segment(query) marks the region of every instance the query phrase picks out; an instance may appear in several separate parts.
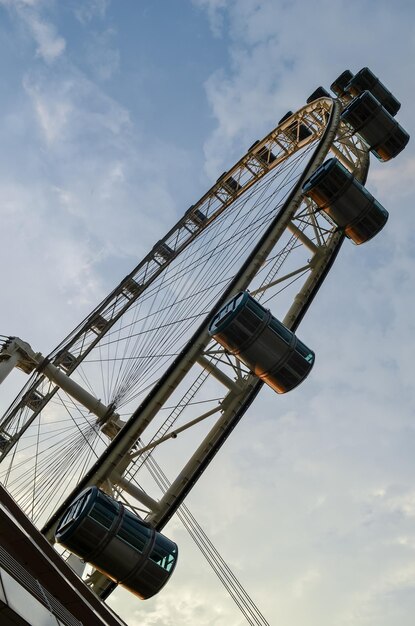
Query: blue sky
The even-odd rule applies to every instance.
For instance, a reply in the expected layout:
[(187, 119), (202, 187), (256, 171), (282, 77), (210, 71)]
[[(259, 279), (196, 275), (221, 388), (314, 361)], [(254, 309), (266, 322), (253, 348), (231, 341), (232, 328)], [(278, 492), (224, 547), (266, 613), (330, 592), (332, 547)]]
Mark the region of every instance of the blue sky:
[[(287, 110), (299, 108), (320, 83), (327, 88), (340, 71), (370, 66), (402, 103), (398, 121), (413, 135), (415, 18), (412, 1), (316, 0), (312, 3), (261, 0), (0, 0), (1, 133), (0, 168), (0, 210), (3, 233), (0, 258), (3, 295), (0, 316), (2, 333), (18, 335), (47, 354), (137, 262), (197, 198), (259, 138), (271, 130)], [(415, 175), (413, 140), (403, 154), (388, 164), (373, 163), (367, 186), (390, 212), (389, 224), (378, 238), (359, 248), (346, 244), (315, 303), (301, 326), (301, 334), (319, 355), (312, 376), (299, 390), (280, 398), (265, 390), (189, 498), (191, 508), (273, 625), (308, 626), (412, 626), (415, 609), (415, 437), (413, 420), (414, 242), (413, 182)], [(177, 523), (173, 521), (171, 531), (182, 548), (180, 566), (163, 594), (146, 604), (116, 593), (111, 601), (132, 626), (238, 626), (244, 623)], [(0, 392), (3, 407), (24, 379), (17, 373)]]

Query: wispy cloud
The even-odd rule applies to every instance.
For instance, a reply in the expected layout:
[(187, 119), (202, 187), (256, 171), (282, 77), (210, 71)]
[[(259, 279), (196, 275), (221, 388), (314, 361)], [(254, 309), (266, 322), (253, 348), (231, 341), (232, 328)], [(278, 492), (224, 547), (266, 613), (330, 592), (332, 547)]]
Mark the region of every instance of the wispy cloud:
[(76, 7), (74, 11), (75, 15), (79, 22), (85, 26), (90, 22), (95, 19), (104, 19), (109, 5), (111, 0), (81, 0)]
[(52, 62), (62, 55), (65, 49), (66, 45), (65, 39), (58, 35), (56, 28), (52, 24), (42, 20), (36, 16), (28, 14), (24, 16), (25, 21), (32, 32), (37, 45), (37, 53), (45, 62), (50, 63)]
[(224, 10), (228, 4), (228, 0), (192, 0), (192, 3), (200, 8), (205, 9), (207, 12), (211, 28), (215, 37), (219, 37), (223, 34), (224, 24)]
[(104, 81), (109, 79), (116, 73), (119, 68), (120, 62), (120, 53), (117, 47), (113, 46), (113, 41), (116, 35), (116, 31), (111, 27), (103, 31), (91, 33), (86, 48), (86, 63), (96, 77), (100, 80)]
[[(400, 71), (406, 75), (411, 72), (411, 60), (415, 54), (410, 22), (402, 24), (401, 13), (384, 0), (375, 4), (350, 2), (346, 11), (341, 0), (328, 3), (323, 0), (315, 0), (312, 11), (306, 10), (303, 3), (298, 0), (287, 3), (278, 3), (268, 0), (261, 2), (254, 0), (218, 2), (201, 0), (196, 3), (210, 14), (226, 16), (230, 61), (226, 70), (222, 69), (205, 81), (207, 96), (218, 126), (205, 145), (206, 167), (209, 177), (223, 171), (226, 159), (235, 158), (257, 138), (258, 120), (263, 133), (271, 129), (287, 110), (299, 108), (311, 92), (321, 83), (327, 87), (340, 72), (349, 67), (354, 71), (366, 64), (371, 65), (376, 73), (392, 77), (395, 71), (393, 57), (384, 55), (379, 67), (378, 53), (379, 41), (386, 41), (391, 32), (400, 33), (395, 56), (399, 59)], [(400, 0), (402, 11), (409, 10), (408, 1)], [(408, 102), (407, 85), (400, 96)], [(342, 15), (341, 28), (338, 20)]]
[(7, 7), (10, 11), (15, 12), (18, 16), (25, 24), (29, 32), (33, 38), (37, 46), (35, 54), (48, 64), (52, 63), (64, 53), (66, 46), (66, 42), (64, 38), (60, 36), (54, 24), (42, 16), (42, 8), (45, 3), (44, 0), (15, 0), (14, 2), (10, 0), (0, 0), (0, 3)]
[(68, 126), (73, 108), (72, 104), (68, 96), (68, 92), (71, 88), (71, 84), (69, 81), (60, 86), (60, 93), (56, 94), (52, 94), (50, 89), (48, 93), (43, 92), (39, 84), (27, 76), (23, 82), (24, 87), (32, 100), (35, 113), (44, 137), (49, 144), (62, 140), (65, 134), (65, 130)]

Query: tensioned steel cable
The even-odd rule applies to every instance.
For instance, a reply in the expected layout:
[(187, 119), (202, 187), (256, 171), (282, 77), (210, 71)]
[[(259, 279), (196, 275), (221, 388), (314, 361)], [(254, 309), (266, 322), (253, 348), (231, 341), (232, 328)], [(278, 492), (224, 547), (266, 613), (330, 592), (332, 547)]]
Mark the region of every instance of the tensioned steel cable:
[[(59, 478), (67, 473), (69, 468), (73, 469), (73, 460), (79, 461), (80, 455), (83, 448), (87, 447), (88, 449), (93, 448), (93, 443), (97, 438), (97, 434), (91, 426), (84, 415), (80, 413), (83, 420), (85, 420), (86, 426), (83, 430), (90, 435), (79, 438), (77, 446), (75, 441), (71, 447), (73, 454), (70, 454), (66, 449), (60, 462), (57, 461), (58, 457), (52, 449), (53, 461), (53, 471), (51, 471), (50, 460), (48, 458), (40, 465), (39, 463), (39, 469), (46, 470), (48, 475), (48, 480), (43, 481), (42, 488), (39, 493), (44, 496), (48, 501), (48, 495), (47, 488), (54, 486), (59, 480)], [(26, 496), (30, 497), (30, 487)], [(85, 467), (88, 465), (87, 460), (85, 460)], [(299, 279), (297, 277), (290, 282), (292, 282)], [(91, 434), (94, 438), (91, 444)], [(287, 288), (286, 284), (281, 290)], [(78, 474), (82, 477), (82, 471)], [(42, 513), (46, 507), (42, 507)], [(98, 455), (94, 453), (95, 459)], [(68, 408), (68, 413), (72, 413)], [(22, 504), (26, 504), (26, 499)], [(19, 495), (21, 494), (19, 489)]]
[[(175, 338), (174, 337), (174, 339), (175, 339)], [(118, 399), (117, 398), (117, 400), (118, 400)]]
[[(199, 549), (227, 591), (246, 619), (249, 624), (259, 626), (270, 626), (270, 624), (230, 568), (199, 523), (186, 505), (182, 504), (177, 511), (177, 515)], [(152, 456), (148, 458), (147, 468), (154, 480), (163, 491), (167, 490), (170, 484), (166, 476)]]
[[(82, 413), (80, 413), (81, 417), (85, 421), (85, 425), (82, 430), (85, 434), (78, 438), (78, 443), (73, 442), (70, 450), (66, 449), (61, 456), (61, 462), (58, 461), (59, 456), (51, 446), (50, 450), (53, 461), (53, 467), (52, 469), (50, 457), (48, 457), (40, 464), (38, 468), (47, 474), (47, 479), (43, 480), (42, 488), (39, 492), (39, 499), (42, 495), (47, 502), (49, 500), (48, 489), (53, 487), (59, 483), (59, 478), (65, 475), (69, 470), (74, 468), (74, 461), (79, 462), (83, 450), (87, 448), (91, 456), (97, 457), (97, 453), (92, 452), (94, 443), (99, 437), (99, 435), (90, 424)], [(26, 505), (27, 499), (31, 497), (30, 482), (26, 484), (26, 488), (27, 498), (21, 503)], [(134, 476), (142, 464), (141, 459), (139, 465), (135, 467)], [(300, 277), (296, 277), (289, 282), (293, 283)], [(46, 506), (43, 506), (40, 512), (44, 512)], [(284, 285), (280, 291), (286, 288), (289, 285)], [(88, 465), (86, 457), (84, 467)], [(81, 470), (78, 476), (82, 476), (83, 472)], [(22, 492), (19, 488), (19, 496)], [(71, 413), (68, 407), (68, 413)], [(65, 438), (66, 442), (69, 439)]]
[[(177, 269), (175, 270), (176, 272), (176, 276), (177, 274)], [(160, 311), (160, 306), (158, 307), (159, 309)], [(108, 357), (108, 359), (109, 361), (110, 357)], [(101, 345), (106, 345), (104, 344), (103, 344)], [(201, 279), (202, 281), (202, 276)], [(213, 238), (212, 236), (211, 238)], [(216, 248), (217, 250), (217, 247)]]
[[(138, 359), (132, 367), (133, 359), (124, 362), (125, 369), (128, 373), (123, 380), (123, 389), (115, 389), (117, 405), (142, 395), (144, 387), (151, 388), (158, 379), (160, 367), (166, 362), (165, 356), (153, 356), (158, 354), (157, 345), (163, 345), (164, 355), (177, 355), (177, 342), (180, 337), (183, 342), (195, 319), (206, 312), (217, 297), (215, 289), (207, 297), (199, 287), (189, 300), (181, 303), (177, 299), (177, 293), (168, 293), (176, 280), (176, 290), (181, 291), (189, 273), (193, 270), (193, 276), (196, 285), (203, 285), (211, 268), (201, 261), (199, 270), (194, 273), (194, 260), (203, 258), (200, 252), (204, 246), (208, 246), (206, 253), (214, 260), (215, 272), (210, 275), (212, 287), (222, 283), (224, 272), (229, 272), (229, 280), (233, 274), (230, 270), (244, 254), (251, 242), (253, 230), (262, 229), (267, 224), (267, 216), (276, 210), (274, 205), (271, 211), (268, 208), (274, 196), (271, 192), (264, 202), (261, 195), (268, 189), (270, 184), (264, 184), (261, 193), (258, 192), (256, 202), (261, 205), (254, 220), (251, 220), (251, 228), (237, 226), (236, 212), (240, 215), (239, 220), (244, 220), (244, 204), (235, 202), (235, 208), (228, 218), (226, 228), (222, 222), (226, 222), (225, 218), (219, 218), (213, 232), (201, 235), (193, 246), (189, 246), (189, 254), (178, 257), (177, 267), (168, 267), (147, 297), (147, 319), (152, 318), (152, 325), (143, 331), (143, 338), (129, 354), (139, 356), (140, 352), (148, 355), (147, 359)], [(186, 313), (192, 311), (195, 295), (204, 308), (198, 311), (198, 315), (186, 317)], [(287, 181), (298, 176), (291, 173), (296, 169), (291, 161), (291, 167), (287, 167), (283, 183), (289, 187)], [(105, 336), (99, 349), (109, 365), (114, 363), (107, 345), (108, 352), (102, 352), (105, 347)], [(240, 245), (239, 236), (246, 231), (244, 244), (239, 246), (238, 255), (230, 244), (232, 240)], [(119, 330), (114, 350), (118, 351), (121, 339)], [(101, 378), (105, 386), (108, 382), (108, 374), (101, 373)], [(65, 467), (65, 459), (69, 458), (65, 453), (59, 468)], [(135, 324), (131, 324), (130, 339), (134, 334)], [(170, 325), (167, 331), (163, 321)], [(298, 160), (298, 167), (304, 156)], [(89, 443), (94, 438), (88, 436)], [(121, 373), (117, 381), (122, 380)], [(279, 189), (282, 185), (280, 176)], [(143, 305), (135, 310), (142, 310)], [(141, 388), (136, 391), (138, 383)], [(89, 380), (85, 373), (84, 379)], [(152, 329), (160, 331), (153, 333)], [(203, 242), (204, 237), (208, 240)]]

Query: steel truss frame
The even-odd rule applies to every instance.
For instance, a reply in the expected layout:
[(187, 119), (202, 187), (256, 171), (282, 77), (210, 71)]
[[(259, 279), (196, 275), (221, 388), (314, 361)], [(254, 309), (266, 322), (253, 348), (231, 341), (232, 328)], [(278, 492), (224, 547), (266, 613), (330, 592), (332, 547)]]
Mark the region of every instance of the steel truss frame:
[[(8, 454), (61, 386), (48, 384), (48, 393), (42, 393), (47, 381), (48, 364), (52, 364), (68, 377), (112, 327), (176, 257), (223, 213), (232, 203), (271, 171), (285, 162), (308, 144), (317, 143), (313, 154), (282, 208), (274, 218), (244, 264), (200, 327), (121, 430), (116, 425), (105, 432), (112, 440), (102, 455), (43, 527), (43, 532), (52, 540), (56, 524), (63, 510), (78, 492), (89, 484), (96, 484), (111, 492), (125, 492), (145, 507), (148, 521), (159, 530), (165, 526), (252, 402), (263, 383), (210, 340), (207, 330), (211, 316), (226, 300), (239, 291), (250, 288), (253, 295), (260, 297), (294, 277), (302, 281), (282, 320), (287, 327), (295, 331), (331, 267), (345, 236), (317, 211), (313, 203), (302, 196), (301, 188), (304, 181), (323, 161), (330, 150), (362, 183), (366, 179), (369, 161), (367, 149), (340, 120), (342, 102), (323, 97), (300, 109), (252, 147), (238, 163), (220, 177), (215, 185), (196, 203), (139, 264), (83, 322), (38, 366), (21, 394), (11, 406), (0, 423), (4, 458)], [(159, 501), (139, 489), (133, 479), (132, 463), (143, 462), (153, 449), (219, 412), (217, 419)], [(209, 374), (216, 380), (221, 390), (221, 400), (216, 408), (204, 412), (177, 429), (174, 425), (183, 408)], [(193, 368), (196, 373), (194, 382), (167, 422), (144, 447), (139, 440), (159, 411)], [(292, 250), (301, 245), (309, 256), (308, 261), (282, 275), (279, 274)], [(94, 574), (89, 583), (105, 597), (111, 587), (102, 575)], [(115, 407), (108, 405), (103, 427), (115, 414)], [(271, 268), (259, 283), (258, 273), (266, 262)], [(303, 126), (310, 131), (306, 137), (300, 132)], [(288, 241), (278, 248), (284, 238)]]

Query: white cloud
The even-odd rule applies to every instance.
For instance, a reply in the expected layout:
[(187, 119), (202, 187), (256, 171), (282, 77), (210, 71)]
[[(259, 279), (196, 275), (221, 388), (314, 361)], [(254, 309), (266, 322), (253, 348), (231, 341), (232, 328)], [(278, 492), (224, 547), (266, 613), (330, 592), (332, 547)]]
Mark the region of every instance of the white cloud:
[(208, 14), (211, 29), (216, 37), (220, 37), (223, 33), (224, 23), (223, 11), (227, 6), (228, 3), (227, 0), (192, 0), (194, 5), (206, 10)]
[(84, 26), (96, 18), (103, 20), (105, 17), (108, 7), (110, 3), (109, 0), (82, 0), (75, 9), (75, 16)]
[[(381, 572), (379, 576), (369, 588), (356, 593), (352, 598), (352, 605), (340, 615), (338, 623), (341, 626), (353, 626), (357, 623), (363, 626), (375, 624), (403, 623), (399, 620), (405, 619), (406, 616), (399, 605), (400, 598), (399, 593), (402, 589), (412, 595), (415, 587), (415, 568), (412, 564), (404, 567), (396, 567), (384, 573)], [(389, 616), (384, 616), (386, 611)], [(388, 621), (392, 618), (393, 621)]]
[(104, 81), (109, 79), (118, 71), (120, 63), (120, 53), (118, 49), (112, 45), (112, 41), (116, 33), (112, 27), (99, 33), (91, 33), (86, 49), (86, 61), (89, 67), (97, 78)]
[(23, 83), (26, 90), (33, 102), (35, 112), (41, 129), (46, 140), (50, 144), (62, 140), (64, 137), (66, 129), (73, 111), (73, 107), (70, 101), (65, 94), (71, 87), (70, 83), (66, 83), (61, 90), (61, 93), (54, 95), (50, 93), (46, 97), (37, 84), (32, 82), (26, 78)]
[[(230, 0), (223, 5), (207, 2), (199, 3), (210, 12), (215, 11), (226, 15), (228, 25), (230, 69), (216, 72), (206, 83), (207, 95), (218, 127), (205, 144), (207, 173), (211, 176), (226, 169), (226, 164), (235, 159), (257, 138), (258, 126), (264, 134), (273, 128), (285, 112), (303, 105), (309, 94), (320, 84), (328, 87), (340, 72), (349, 67), (354, 71), (367, 64), (394, 88), (395, 63), (399, 64), (401, 76), (410, 75), (410, 64), (415, 52), (410, 30), (410, 20), (403, 24), (399, 10), (386, 2), (372, 3), (351, 2), (346, 5), (340, 0), (333, 2), (318, 0), (309, 11), (302, 2), (278, 3), (268, 0), (241, 0), (237, 2)], [(394, 55), (384, 55), (379, 62), (379, 42), (387, 40), (391, 32), (400, 33)], [(410, 84), (406, 84), (399, 96), (407, 103)], [(401, 10), (410, 11), (408, 2), (401, 0)]]
[(50, 268), (50, 278), (57, 287), (57, 298), (61, 293), (69, 306), (80, 308), (91, 306), (100, 294), (100, 286), (96, 276), (95, 267), (99, 259), (99, 252), (94, 249), (84, 237), (78, 240), (66, 238), (63, 232), (60, 237), (55, 236), (42, 255), (44, 266)]
[(65, 39), (57, 34), (55, 27), (51, 24), (41, 20), (34, 16), (27, 16), (26, 21), (32, 32), (35, 40), (38, 45), (37, 53), (42, 59), (48, 63), (52, 62), (63, 54), (66, 46)]
[(411, 518), (415, 518), (415, 491), (411, 490), (406, 493), (397, 495), (392, 494), (391, 497), (388, 497), (384, 505), (389, 511), (393, 512), (397, 512), (407, 517)]
[(47, 142), (53, 144), (67, 145), (75, 140), (81, 140), (87, 133), (89, 137), (93, 136), (98, 140), (105, 141), (103, 136), (99, 133), (120, 136), (130, 124), (129, 114), (126, 109), (107, 96), (80, 72), (74, 68), (69, 66), (63, 76), (40, 72), (28, 75), (24, 78), (23, 85), (31, 99), (42, 131)]
[(32, 7), (39, 6), (45, 2), (45, 0), (0, 0), (0, 4), (11, 7), (27, 7), (25, 6)]
[(110, 600), (110, 606), (128, 621), (129, 626), (179, 626), (196, 626), (224, 626), (243, 626), (243, 621), (233, 619), (232, 612), (224, 611), (220, 604), (213, 597), (211, 604), (207, 607), (206, 600), (206, 591), (191, 584), (191, 588), (181, 590), (179, 595), (173, 594), (166, 588), (159, 597), (155, 598), (152, 603), (140, 603), (137, 607), (137, 600), (134, 600), (121, 592), (118, 600)]
[(302, 599), (304, 595), (311, 592), (313, 585), (319, 581), (321, 577), (319, 571), (316, 569), (312, 568), (308, 570), (296, 580), (294, 580), (292, 587), (292, 593), (295, 599)]
[(14, 2), (10, 0), (1, 0), (1, 3), (17, 14), (22, 21), (24, 22), (37, 45), (36, 55), (48, 64), (52, 63), (64, 53), (66, 46), (66, 42), (64, 38), (58, 34), (56, 27), (48, 20), (42, 17), (42, 8), (45, 3), (44, 0), (17, 0)]

